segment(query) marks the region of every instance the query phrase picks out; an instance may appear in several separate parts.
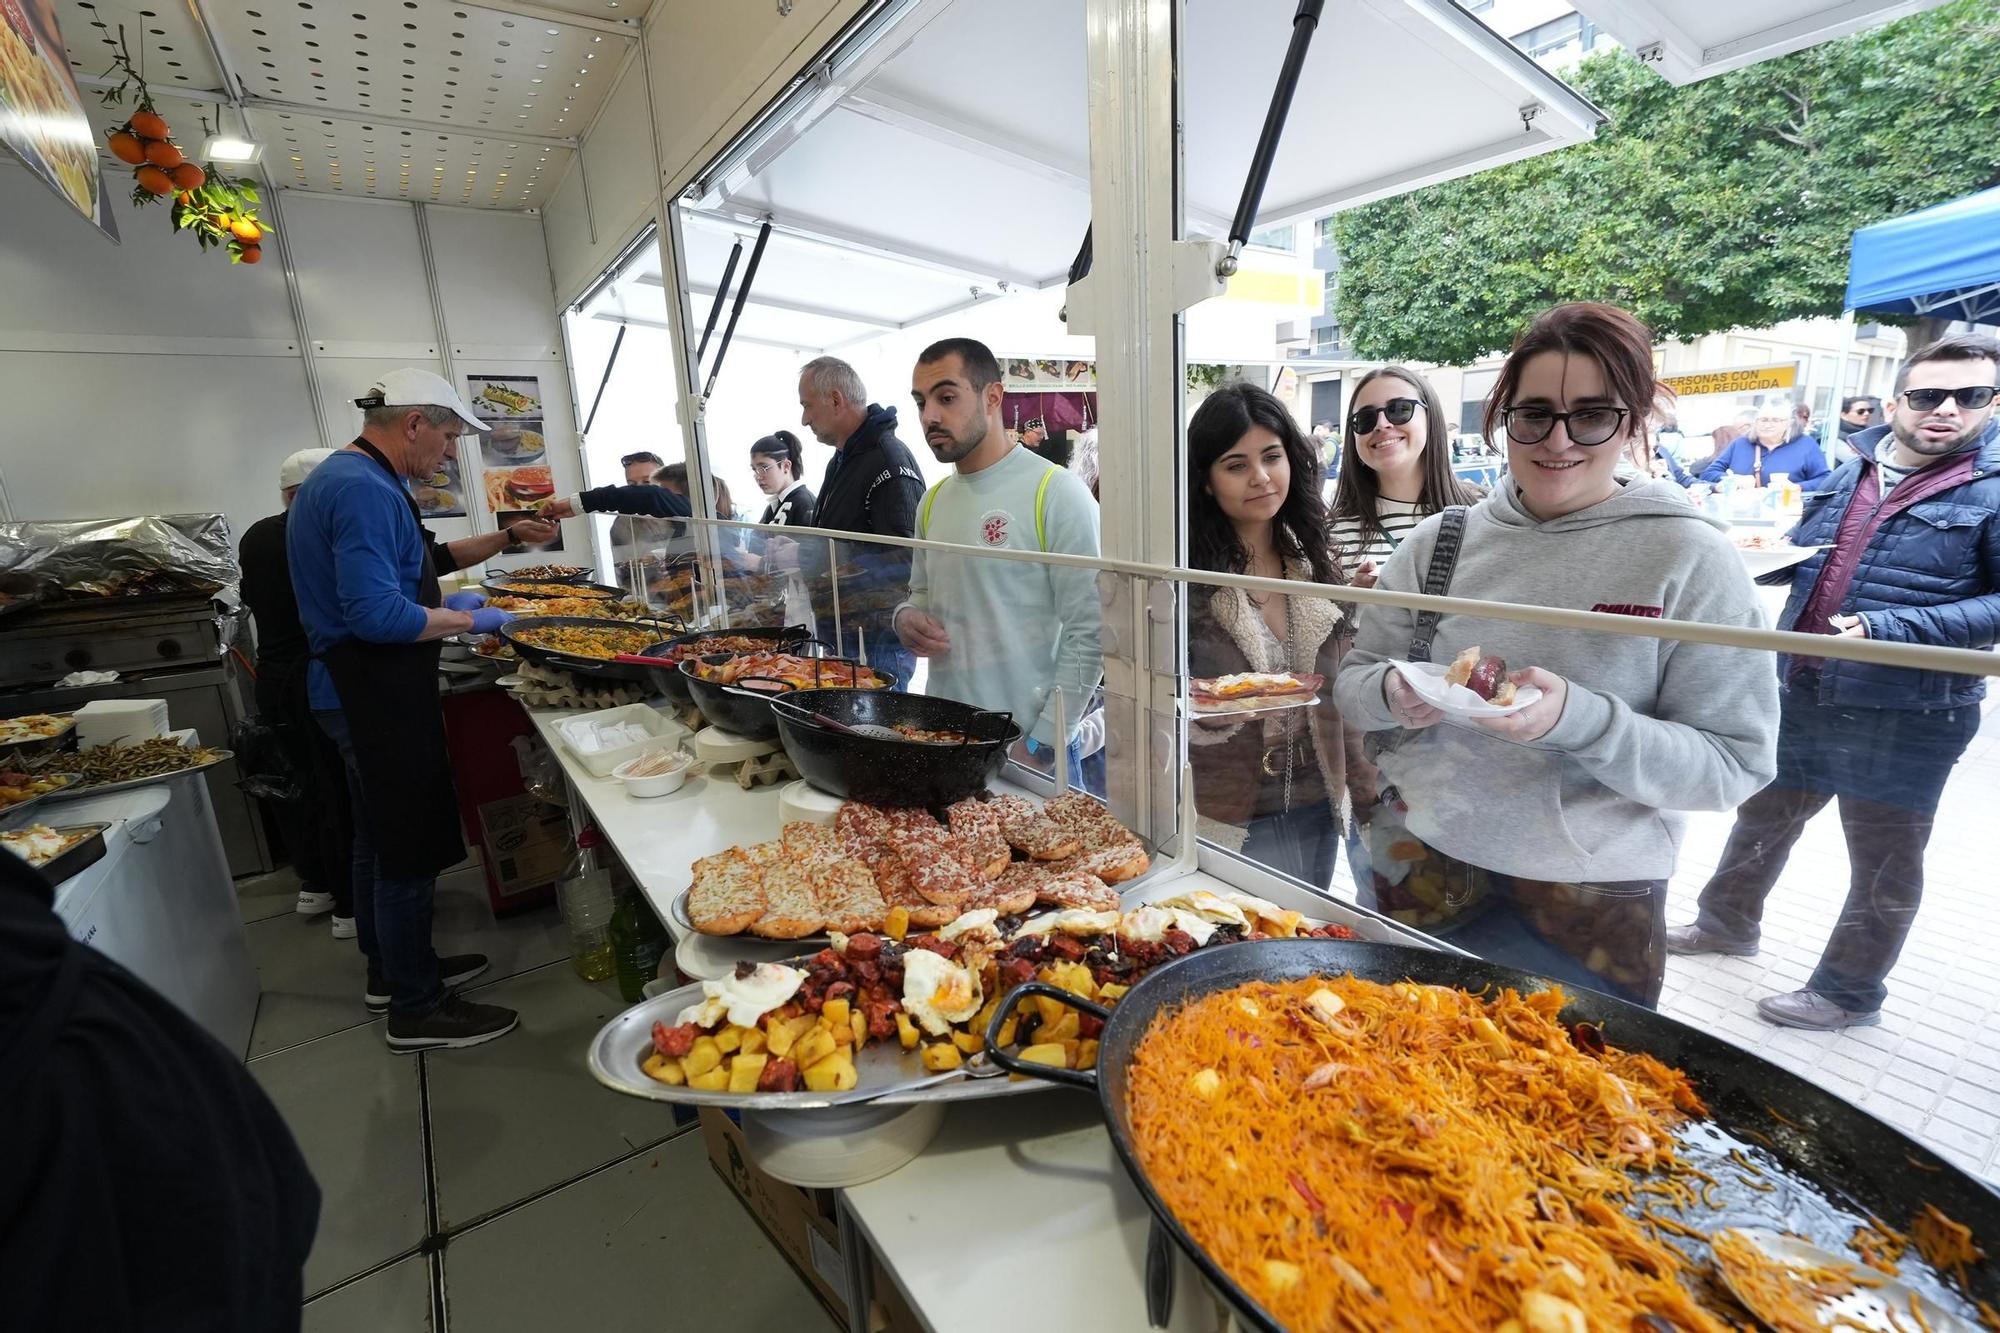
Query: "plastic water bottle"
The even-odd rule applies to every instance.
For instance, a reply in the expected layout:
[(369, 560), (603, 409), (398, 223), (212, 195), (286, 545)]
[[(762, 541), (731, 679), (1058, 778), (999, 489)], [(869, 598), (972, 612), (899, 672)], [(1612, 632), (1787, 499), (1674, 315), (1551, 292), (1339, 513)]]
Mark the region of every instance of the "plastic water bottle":
[(609, 869), (592, 867), (591, 850), (601, 844), (601, 836), (593, 825), (578, 836), (578, 847), (558, 884), (558, 898), (569, 935), (571, 962), (578, 975), (587, 981), (597, 981), (612, 976), (615, 966), (610, 930), (615, 904)]
[(654, 980), (668, 946), (667, 932), (639, 890), (635, 887), (625, 890), (620, 896), (610, 924), (610, 935), (620, 995), (629, 1003), (636, 1003), (643, 999), (645, 985)]

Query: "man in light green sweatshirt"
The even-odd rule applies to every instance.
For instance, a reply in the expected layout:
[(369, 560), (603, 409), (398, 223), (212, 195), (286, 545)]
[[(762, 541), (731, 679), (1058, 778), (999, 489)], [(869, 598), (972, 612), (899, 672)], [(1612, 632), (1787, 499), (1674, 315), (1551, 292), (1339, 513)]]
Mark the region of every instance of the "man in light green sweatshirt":
[[(1028, 562), (918, 550), (912, 562), (909, 598), (896, 609), (895, 627), (902, 644), (930, 661), (928, 692), (1009, 714), (1038, 747), (1074, 740), (1101, 675), (1101, 609), (1095, 572)], [(953, 466), (953, 473), (926, 493), (917, 517), (916, 536), (990, 551), (1025, 550), (1096, 556), (1099, 552), (1097, 504), (1077, 476), (1012, 442), (1004, 429), (1001, 371), (989, 348), (972, 339), (947, 339), (924, 350), (913, 372), (912, 394), (926, 442), (939, 461)], [(1056, 727), (1057, 694), (1064, 720), (1060, 738)]]

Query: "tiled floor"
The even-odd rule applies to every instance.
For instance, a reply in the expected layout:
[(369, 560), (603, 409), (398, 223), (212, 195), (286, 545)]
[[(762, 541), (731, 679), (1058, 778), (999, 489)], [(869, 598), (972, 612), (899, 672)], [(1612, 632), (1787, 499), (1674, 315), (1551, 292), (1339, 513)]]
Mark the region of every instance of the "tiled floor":
[(291, 913), (296, 883), (281, 873), (241, 885), (243, 909), (264, 989), (248, 1067), (277, 1103), (303, 1148), (323, 1191), (320, 1232), (305, 1275), (307, 1333), (517, 1333), (574, 1327), (609, 1333), (627, 1330), (830, 1329), (832, 1318), (709, 1167), (698, 1133), (674, 1125), (666, 1108), (610, 1094), (591, 1081), (582, 1059), (590, 1035), (623, 1006), (614, 984), (580, 981), (568, 965), (560, 918), (551, 907), (496, 923), (476, 883), (440, 883), (436, 940), (442, 950), (485, 952), (494, 962), (470, 993), (520, 1010), (520, 1029), (480, 1048), (412, 1056), (391, 1055), (359, 1000), (364, 972), (353, 943), (332, 941), (324, 917), (310, 922)]

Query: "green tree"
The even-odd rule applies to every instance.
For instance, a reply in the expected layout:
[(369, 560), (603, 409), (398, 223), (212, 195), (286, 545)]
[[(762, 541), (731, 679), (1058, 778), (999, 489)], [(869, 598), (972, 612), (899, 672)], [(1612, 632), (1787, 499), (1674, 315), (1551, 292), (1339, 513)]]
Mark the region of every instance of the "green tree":
[(1336, 311), (1358, 354), (1371, 358), (1463, 364), (1503, 350), (1538, 311), (1565, 300), (1605, 300), (1631, 309), (1664, 337), (1685, 337), (1842, 311), (1852, 230), (2000, 183), (2000, 8), (1988, 0), (1960, 0), (1881, 27), (1684, 87), (1672, 86), (1623, 50), (1592, 56), (1577, 69), (1571, 82), (1610, 116), (1593, 141), (1355, 209), (1335, 219), (1342, 265)]

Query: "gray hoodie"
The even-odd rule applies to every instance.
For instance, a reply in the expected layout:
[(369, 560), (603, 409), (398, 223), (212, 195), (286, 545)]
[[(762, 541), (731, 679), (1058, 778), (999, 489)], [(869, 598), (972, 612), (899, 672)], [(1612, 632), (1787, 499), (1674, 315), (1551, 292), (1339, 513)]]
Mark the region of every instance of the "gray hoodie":
[[(1566, 705), (1555, 727), (1536, 743), (1514, 743), (1454, 718), (1407, 736), (1378, 765), (1409, 806), (1409, 830), (1433, 848), (1475, 865), (1528, 879), (1597, 883), (1670, 877), (1686, 823), (1673, 810), (1730, 810), (1764, 786), (1775, 773), (1776, 677), (1768, 654), (1701, 644), (1582, 632), (1447, 614), (1438, 627), (1431, 656), (1441, 664), (1471, 645), (1504, 656), (1511, 670), (1538, 665), (1569, 682)], [(1450, 595), (1484, 600), (1751, 627), (1765, 624), (1750, 578), (1719, 523), (1698, 513), (1677, 484), (1663, 479), (1630, 484), (1599, 505), (1544, 523), (1521, 509), (1511, 480), (1505, 480), (1470, 512)], [(1368, 732), (1396, 728), (1383, 693), (1388, 659), (1407, 658), (1416, 615), (1410, 610), (1370, 606), (1360, 609), (1358, 637), (1336, 680), (1335, 697), (1345, 721)], [(1419, 592), (1442, 520), (1434, 516), (1413, 530), (1381, 572), (1383, 590)]]

